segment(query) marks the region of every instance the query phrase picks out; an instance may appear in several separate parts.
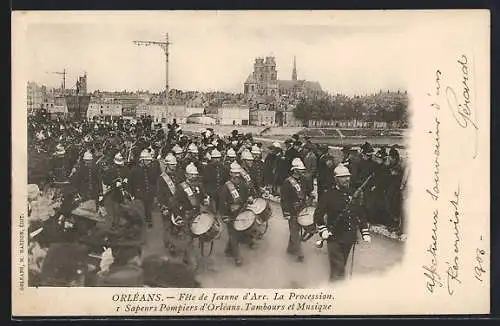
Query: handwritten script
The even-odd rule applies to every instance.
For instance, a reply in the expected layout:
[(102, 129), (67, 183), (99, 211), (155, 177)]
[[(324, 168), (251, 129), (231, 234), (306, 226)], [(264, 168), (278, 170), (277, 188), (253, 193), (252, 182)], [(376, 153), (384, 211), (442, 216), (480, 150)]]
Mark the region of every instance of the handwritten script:
[(453, 88), (449, 86), (446, 87), (446, 97), (448, 106), (456, 122), (461, 128), (466, 129), (471, 128), (474, 132), (475, 141), (474, 146), (474, 152), (473, 159), (477, 157), (478, 134), (479, 128), (474, 113), (471, 98), (472, 93), (471, 90), (471, 71), (469, 65), (469, 58), (465, 55), (461, 55), (457, 62), (461, 70), (462, 78), (460, 85), (461, 89), (461, 97), (458, 98), (457, 94)]
[[(430, 264), (426, 264), (421, 267), (424, 269), (424, 274), (426, 281), (426, 288), (430, 293), (434, 293), (435, 287), (442, 287), (443, 285), (438, 269), (438, 237), (439, 215), (439, 211), (437, 208), (432, 211), (432, 220), (431, 241), (426, 252), (430, 254)], [(439, 114), (440, 107), (437, 102), (433, 102), (430, 106), (434, 114), (434, 130), (428, 133), (432, 135), (433, 141), (433, 162), (432, 187), (425, 190), (432, 200), (436, 202), (439, 198), (440, 188), (440, 138), (439, 129), (440, 125)], [(434, 95), (439, 97), (441, 86), (441, 70), (436, 70), (435, 87)]]
[(446, 272), (448, 277), (447, 280), (447, 287), (449, 295), (453, 295), (455, 291), (454, 288), (456, 284), (460, 284), (462, 283), (459, 278), (459, 273), (460, 267), (459, 263), (460, 243), (461, 239), (460, 234), (460, 211), (459, 207), (460, 203), (460, 186), (458, 186), (456, 191), (454, 191), (453, 198), (450, 202), (453, 210), (452, 216), (449, 220), (453, 225), (453, 232), (454, 236), (453, 245), (453, 256), (451, 262), (447, 262), (448, 267)]
[[(472, 61), (464, 54), (458, 57), (455, 62), (459, 69), (459, 82), (451, 83), (455, 88), (449, 85), (448, 76), (444, 74), (442, 69), (437, 69), (434, 74), (432, 91), (427, 94), (430, 99), (427, 112), (430, 118), (430, 129), (427, 133), (430, 137), (429, 148), (431, 172), (428, 186), (424, 188), (425, 198), (429, 201), (431, 209), (428, 214), (430, 221), (430, 242), (425, 246), (426, 261), (422, 266), (425, 285), (427, 291), (433, 295), (440, 288), (446, 288), (448, 296), (454, 295), (462, 284), (463, 279), (467, 278), (462, 263), (467, 260), (463, 258), (463, 240), (461, 223), (464, 218), (463, 208), (465, 199), (461, 189), (460, 175), (447, 177), (445, 185), (442, 176), (442, 156), (448, 143), (441, 141), (445, 139), (440, 128), (445, 125), (446, 119), (451, 119), (453, 125), (457, 125), (460, 130), (474, 132), (475, 141), (473, 159), (477, 158), (477, 143), (479, 128), (473, 105), (473, 89), (471, 65)], [(480, 283), (484, 282), (486, 270), (485, 263), (485, 257), (486, 253), (482, 246), (477, 246), (473, 268), (473, 277)], [(447, 186), (449, 182), (456, 182), (456, 187), (452, 189), (451, 197), (443, 185)], [(449, 111), (442, 112), (441, 103), (447, 103)], [(451, 139), (461, 145), (459, 138), (453, 136)]]
[[(475, 279), (482, 283), (484, 279), (484, 274), (486, 273), (485, 266), (484, 257), (486, 253), (485, 249), (480, 248), (476, 248), (476, 253), (474, 271), (474, 275)], [(480, 239), (482, 242), (483, 238), (481, 235)]]

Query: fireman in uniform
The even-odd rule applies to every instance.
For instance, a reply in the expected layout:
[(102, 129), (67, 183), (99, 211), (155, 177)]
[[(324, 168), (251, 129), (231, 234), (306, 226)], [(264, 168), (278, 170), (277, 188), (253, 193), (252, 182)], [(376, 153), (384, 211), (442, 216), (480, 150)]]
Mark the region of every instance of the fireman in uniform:
[(201, 213), (202, 205), (209, 206), (209, 198), (204, 189), (199, 179), (199, 173), (197, 168), (192, 162), (186, 167), (185, 174), (185, 181), (181, 182), (178, 187), (176, 199), (178, 214), (177, 220), (183, 219), (182, 220), (183, 229), (179, 230), (178, 237), (183, 240), (180, 249), (183, 258), (183, 262), (187, 264), (191, 269), (196, 270), (197, 266), (196, 258), (194, 253), (193, 238), (189, 228), (194, 218)]
[(258, 189), (263, 189), (264, 187), (264, 162), (262, 159), (262, 152), (259, 146), (255, 145), (253, 145), (251, 151), (252, 156), (253, 155), (254, 159), (249, 172), (255, 185)]
[(222, 156), (220, 152), (215, 148), (211, 153), (211, 160), (207, 166), (204, 175), (204, 184), (208, 193), (212, 199), (213, 209), (216, 213), (218, 211), (219, 201), (219, 194), (224, 184), (229, 178), (229, 171), (223, 164), (221, 160)]
[(56, 145), (56, 150), (52, 157), (50, 167), (50, 176), (52, 184), (55, 189), (55, 193), (53, 199), (59, 198), (64, 193), (64, 189), (69, 183), (69, 176), (70, 170), (69, 161), (66, 155), (66, 151), (64, 147), (60, 144)]
[(177, 144), (175, 144), (172, 149), (172, 151), (176, 159), (177, 163), (176, 171), (175, 173), (178, 181), (179, 181), (183, 180), (185, 172), (185, 167), (183, 159), (184, 157), (184, 153), (182, 148)]
[(183, 165), (184, 169), (188, 165), (192, 163), (196, 166), (198, 170), (199, 170), (201, 166), (199, 158), (199, 150), (195, 143), (190, 143), (192, 144), (189, 144), (187, 153), (183, 160)]
[(305, 166), (300, 158), (296, 158), (292, 160), (291, 175), (285, 179), (281, 188), (281, 194), (280, 203), (284, 217), (288, 222), (290, 235), (287, 250), (288, 253), (296, 256), (298, 262), (303, 262), (304, 258), (301, 245), (301, 238), (300, 233), (301, 227), (297, 220), (299, 212), (307, 206), (307, 196), (304, 185), (304, 180), (303, 176), (306, 170)]
[(177, 161), (175, 157), (172, 153), (168, 153), (164, 160), (165, 166), (165, 171), (160, 176), (158, 183), (158, 201), (162, 215), (163, 220), (164, 234), (163, 240), (166, 250), (175, 251), (175, 244), (171, 241), (175, 234), (177, 225), (181, 225), (183, 220), (179, 219), (179, 214), (176, 203), (177, 189), (178, 180), (176, 175)]
[(232, 162), (230, 169), (230, 178), (224, 185), (220, 194), (219, 200), (220, 202), (219, 206), (222, 219), (225, 222), (228, 233), (228, 241), (225, 250), (226, 256), (233, 257), (236, 266), (241, 266), (243, 262), (239, 249), (239, 240), (240, 236), (234, 227), (234, 222), (239, 213), (243, 211), (247, 207), (249, 196), (249, 190), (247, 185), (241, 177), (242, 167), (236, 162)]
[(237, 160), (237, 157), (236, 152), (231, 146), (227, 151), (226, 156), (224, 162), (224, 164), (229, 171), (230, 169), (231, 164)]
[(94, 200), (96, 203), (96, 210), (100, 209), (99, 208), (99, 204), (103, 199), (102, 195), (103, 193), (102, 182), (101, 177), (97, 168), (93, 161), (93, 155), (88, 151), (83, 154), (83, 160), (84, 164), (79, 167), (73, 176), (71, 184), (77, 191), (83, 201)]
[(253, 199), (261, 196), (261, 189), (257, 188), (256, 184), (252, 178), (250, 174), (254, 159), (253, 156), (249, 150), (244, 150), (241, 155), (241, 159), (242, 163), (241, 165), (242, 169), (241, 174), (242, 177), (246, 182), (250, 192), (249, 194), (252, 200)]
[(350, 186), (350, 172), (346, 166), (339, 164), (334, 171), (334, 175), (336, 180), (336, 184), (334, 188), (329, 190), (322, 195), (319, 200), (318, 205), (314, 213), (314, 220), (319, 234), (323, 241), (327, 241), (329, 263), (330, 267), (330, 281), (342, 280), (345, 276), (345, 268), (350, 251), (357, 240), (357, 231), (359, 230), (364, 241), (369, 242), (371, 241), (367, 223), (365, 217), (362, 192), (357, 196), (353, 198)]
[(144, 206), (145, 217), (149, 228), (153, 227), (152, 213), (153, 205), (156, 194), (157, 182), (158, 178), (161, 173), (158, 169), (158, 165), (152, 165), (153, 159), (150, 152), (146, 149), (141, 152), (139, 159), (139, 165), (137, 166), (131, 171), (129, 183), (131, 195), (135, 198), (141, 200)]
[(122, 155), (118, 152), (115, 156), (113, 162), (114, 163), (106, 172), (103, 176), (103, 183), (109, 188), (111, 199), (108, 205), (106, 205), (106, 210), (112, 219), (112, 225), (116, 224), (119, 217), (120, 211), (120, 205), (124, 202), (125, 198), (125, 194), (128, 193), (128, 170), (125, 165), (125, 161)]

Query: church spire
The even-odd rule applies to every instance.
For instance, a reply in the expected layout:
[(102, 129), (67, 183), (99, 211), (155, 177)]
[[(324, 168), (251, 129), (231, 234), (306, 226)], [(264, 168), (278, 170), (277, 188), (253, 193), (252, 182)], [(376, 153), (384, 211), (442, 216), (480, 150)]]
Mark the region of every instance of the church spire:
[(296, 63), (296, 58), (294, 55), (293, 65), (292, 80), (296, 81), (297, 79)]

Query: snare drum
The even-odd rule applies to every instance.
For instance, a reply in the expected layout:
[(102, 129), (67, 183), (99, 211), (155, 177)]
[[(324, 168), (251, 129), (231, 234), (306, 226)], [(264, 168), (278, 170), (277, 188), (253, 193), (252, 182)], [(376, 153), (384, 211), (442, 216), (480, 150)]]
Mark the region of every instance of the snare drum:
[(256, 233), (257, 233), (258, 226), (256, 221), (257, 217), (255, 213), (252, 210), (248, 209), (240, 213), (236, 218), (233, 225), (235, 230), (238, 232), (244, 233), (245, 235), (252, 236)]
[(316, 227), (314, 223), (314, 214), (315, 208), (311, 206), (307, 206), (299, 212), (297, 219), (297, 223), (303, 228), (305, 232), (309, 233), (313, 233), (316, 231)]
[(202, 242), (208, 242), (212, 241), (220, 236), (221, 232), (221, 227), (220, 222), (216, 219), (214, 215), (207, 213), (201, 213), (192, 220), (190, 227), (191, 231), (194, 236), (199, 238)]
[(255, 215), (256, 213), (257, 222), (261, 224), (267, 221), (268, 221), (271, 216), (272, 212), (270, 207), (269, 202), (262, 198), (257, 198), (252, 204), (248, 205), (248, 207)]

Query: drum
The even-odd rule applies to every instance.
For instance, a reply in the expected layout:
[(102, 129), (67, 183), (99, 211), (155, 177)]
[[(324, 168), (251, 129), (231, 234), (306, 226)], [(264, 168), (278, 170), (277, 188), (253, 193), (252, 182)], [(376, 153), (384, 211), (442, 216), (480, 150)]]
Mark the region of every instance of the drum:
[(314, 234), (316, 230), (316, 227), (314, 221), (314, 214), (315, 208), (311, 206), (307, 206), (299, 212), (297, 219), (298, 224), (301, 226), (305, 234), (303, 235), (305, 236), (309, 234), (310, 235)]
[(258, 232), (257, 216), (252, 210), (248, 209), (240, 213), (236, 218), (233, 225), (235, 230), (249, 236), (253, 237), (260, 232)]
[(267, 221), (268, 221), (271, 216), (272, 212), (270, 207), (269, 202), (262, 198), (257, 198), (252, 204), (248, 205), (248, 207), (255, 215), (256, 213), (257, 222), (261, 224)]
[(199, 238), (202, 242), (210, 242), (220, 237), (221, 231), (221, 225), (219, 221), (215, 217), (215, 216), (209, 213), (201, 213), (193, 219), (190, 227), (191, 231), (194, 236)]

